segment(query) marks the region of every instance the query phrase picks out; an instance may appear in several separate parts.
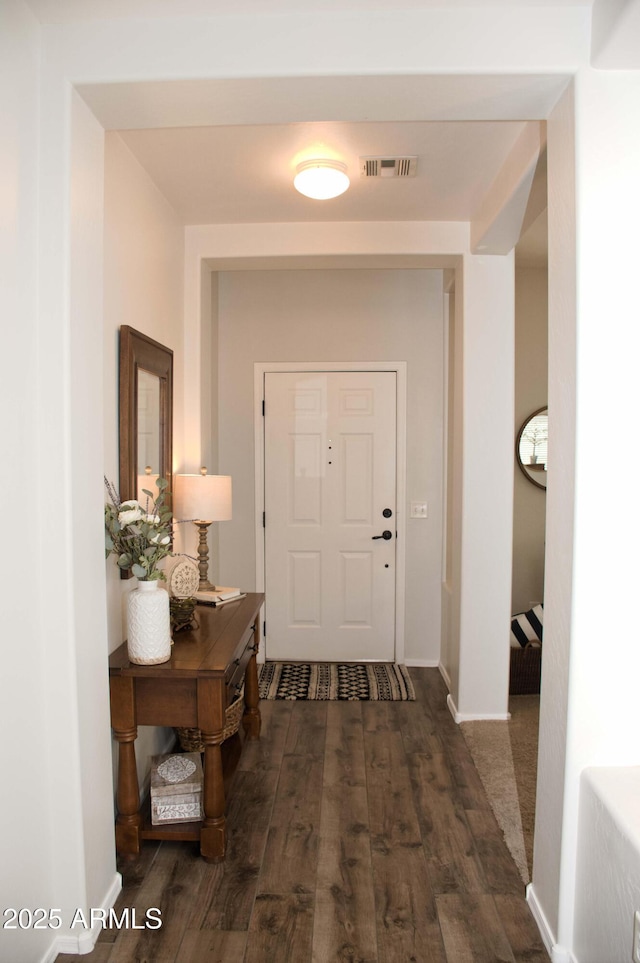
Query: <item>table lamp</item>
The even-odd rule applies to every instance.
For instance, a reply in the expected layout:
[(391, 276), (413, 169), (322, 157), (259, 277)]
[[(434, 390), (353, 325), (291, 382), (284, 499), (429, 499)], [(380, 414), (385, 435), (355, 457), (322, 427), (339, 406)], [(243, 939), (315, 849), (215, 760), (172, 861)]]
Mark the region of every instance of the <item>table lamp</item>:
[(232, 490), (231, 477), (226, 475), (208, 475), (206, 467), (202, 467), (199, 474), (176, 475), (174, 484), (175, 514), (181, 520), (193, 520), (199, 532), (198, 563), (200, 578), (198, 592), (215, 592), (215, 587), (209, 582), (208, 571), (209, 556), (207, 539), (209, 526), (215, 521), (231, 520), (232, 516)]

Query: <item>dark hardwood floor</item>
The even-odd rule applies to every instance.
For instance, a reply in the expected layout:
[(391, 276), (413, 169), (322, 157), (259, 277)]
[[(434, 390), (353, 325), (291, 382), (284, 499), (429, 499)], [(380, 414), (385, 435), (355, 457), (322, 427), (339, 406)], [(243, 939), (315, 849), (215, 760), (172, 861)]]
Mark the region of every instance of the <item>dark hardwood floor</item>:
[[(93, 952), (82, 958), (90, 963), (339, 963), (547, 963), (548, 958), (524, 898), (524, 886), (504, 842), (462, 736), (446, 707), (446, 690), (437, 669), (411, 669), (418, 701), (412, 703), (262, 702), (262, 740), (246, 744), (232, 786), (228, 809), (228, 854), (223, 864), (204, 864), (191, 844), (145, 843), (139, 859), (119, 865), (125, 884), (115, 910), (135, 907), (138, 926), (151, 906), (161, 908), (161, 929), (104, 929)], [(79, 958), (60, 954), (55, 963), (72, 963)]]

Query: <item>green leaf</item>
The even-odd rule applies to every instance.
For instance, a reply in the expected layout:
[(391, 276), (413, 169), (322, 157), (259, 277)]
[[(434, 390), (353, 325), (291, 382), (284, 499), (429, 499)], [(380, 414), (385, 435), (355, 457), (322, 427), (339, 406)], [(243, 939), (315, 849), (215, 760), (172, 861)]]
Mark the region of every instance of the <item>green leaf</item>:
[(117, 561), (118, 566), (123, 569), (126, 569), (130, 567), (132, 562), (131, 556), (123, 553), (119, 557)]
[(145, 579), (147, 574), (145, 569), (141, 566), (136, 563), (132, 567), (132, 571), (135, 576), (140, 579)]

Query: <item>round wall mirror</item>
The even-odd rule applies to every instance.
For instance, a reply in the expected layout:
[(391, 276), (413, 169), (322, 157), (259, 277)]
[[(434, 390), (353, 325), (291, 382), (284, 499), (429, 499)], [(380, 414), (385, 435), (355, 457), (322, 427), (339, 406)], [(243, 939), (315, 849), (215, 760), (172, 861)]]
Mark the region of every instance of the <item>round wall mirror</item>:
[(546, 406), (533, 412), (524, 422), (518, 434), (516, 441), (516, 454), (518, 465), (527, 479), (539, 488), (546, 490), (547, 484), (547, 475), (548, 417), (548, 410)]

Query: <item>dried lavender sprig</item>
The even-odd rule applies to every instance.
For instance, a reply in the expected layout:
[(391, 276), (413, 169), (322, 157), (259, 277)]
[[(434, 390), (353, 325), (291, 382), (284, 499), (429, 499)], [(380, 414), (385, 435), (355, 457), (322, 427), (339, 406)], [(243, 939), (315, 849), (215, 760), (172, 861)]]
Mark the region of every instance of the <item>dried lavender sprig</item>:
[(120, 504), (120, 498), (119, 494), (114, 487), (107, 478), (107, 477), (103, 475), (105, 487), (114, 507), (119, 508)]

